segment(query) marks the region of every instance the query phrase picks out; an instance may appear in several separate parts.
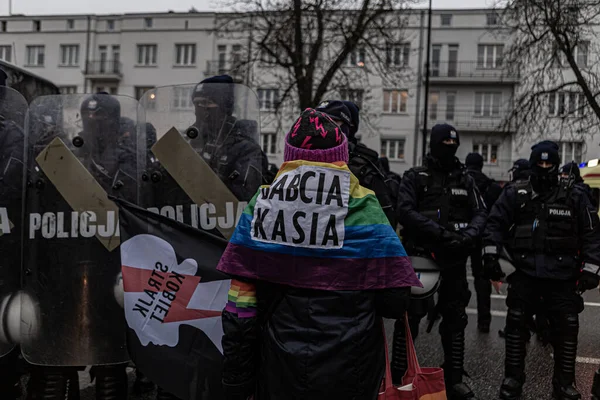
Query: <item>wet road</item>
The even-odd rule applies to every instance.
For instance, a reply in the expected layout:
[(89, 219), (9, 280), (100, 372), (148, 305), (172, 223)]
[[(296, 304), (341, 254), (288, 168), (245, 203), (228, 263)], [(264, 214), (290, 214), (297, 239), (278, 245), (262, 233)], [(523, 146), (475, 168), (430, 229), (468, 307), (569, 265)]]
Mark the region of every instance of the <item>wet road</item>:
[[(468, 310), (469, 322), (466, 332), (466, 357), (465, 368), (471, 378), (464, 378), (472, 387), (479, 399), (484, 400), (498, 399), (498, 391), (503, 378), (504, 364), (504, 341), (497, 332), (504, 327), (507, 308), (505, 304), (506, 284), (501, 288), (502, 294), (494, 294), (492, 300), (492, 326), (489, 334), (480, 334), (477, 329), (477, 310), (473, 280), (469, 278), (472, 295)], [(584, 294), (585, 309), (580, 316), (580, 326), (577, 370), (577, 383), (584, 400), (588, 400), (594, 374), (600, 364), (600, 295), (597, 289)], [(551, 378), (553, 369), (552, 346), (545, 347), (533, 336), (527, 348), (526, 372), (527, 379), (522, 400), (552, 400)], [(426, 321), (423, 321), (416, 344), (418, 357), (422, 366), (441, 366), (443, 359), (438, 331), (439, 322), (429, 334), (425, 333)], [(393, 326), (390, 320), (386, 324), (389, 340)]]
[[(471, 378), (465, 378), (471, 385), (480, 400), (490, 400), (497, 399), (498, 390), (503, 377), (504, 341), (497, 332), (504, 327), (506, 314), (505, 297), (506, 286), (502, 288), (503, 294), (493, 294), (492, 309), (493, 318), (490, 334), (480, 334), (477, 329), (476, 303), (472, 279), (470, 277), (470, 286), (473, 293), (468, 310), (469, 322), (466, 333), (466, 369)], [(586, 308), (580, 316), (580, 326), (577, 371), (577, 382), (584, 400), (588, 400), (594, 373), (600, 364), (600, 294), (595, 290), (584, 294)], [(543, 347), (534, 335), (529, 343), (526, 371), (527, 379), (522, 400), (544, 400), (551, 399), (551, 379), (553, 363), (551, 346)], [(426, 321), (422, 322), (421, 333), (416, 344), (419, 360), (422, 366), (440, 366), (443, 360), (443, 356), (436, 324), (431, 334), (425, 332)], [(94, 387), (90, 384), (88, 373), (80, 372), (81, 400), (95, 400)], [(154, 399), (154, 392), (142, 394), (130, 394), (130, 400), (147, 400)], [(393, 322), (386, 320), (387, 336), (391, 341)], [(130, 380), (130, 389), (132, 389), (134, 378), (133, 370), (128, 368)]]

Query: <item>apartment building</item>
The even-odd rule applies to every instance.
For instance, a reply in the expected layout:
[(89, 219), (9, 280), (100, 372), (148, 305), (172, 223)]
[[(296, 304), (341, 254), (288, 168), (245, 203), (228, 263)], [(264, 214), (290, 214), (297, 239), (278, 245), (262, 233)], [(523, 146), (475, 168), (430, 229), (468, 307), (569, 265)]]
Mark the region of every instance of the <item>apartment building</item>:
[[(0, 18), (0, 58), (25, 68), (56, 83), (64, 93), (82, 93), (100, 90), (139, 98), (143, 93), (157, 86), (191, 83), (216, 74), (228, 73), (253, 88), (260, 100), (261, 124), (261, 144), (273, 163), (281, 163), (283, 156), (283, 138), (299, 110), (293, 108), (285, 116), (273, 113), (281, 91), (277, 84), (272, 64), (256, 63), (248, 67), (242, 61), (249, 46), (244, 35), (225, 37), (214, 32), (220, 14), (200, 12), (180, 13), (169, 12), (156, 14), (13, 16)], [(486, 173), (497, 179), (506, 179), (512, 160), (528, 155), (530, 145), (518, 140), (510, 132), (498, 133), (496, 128), (511, 105), (510, 100), (519, 83), (519, 71), (510, 71), (503, 64), (503, 52), (510, 38), (502, 32), (495, 13), (490, 10), (435, 10), (432, 19), (429, 103), (427, 115), (427, 127), (439, 122), (450, 122), (461, 132), (461, 144), (458, 155), (462, 159), (473, 150), (484, 155)], [(350, 56), (344, 68), (363, 71), (366, 78), (355, 85), (330, 93), (329, 97), (344, 97), (361, 103), (367, 123), (361, 125), (361, 141), (390, 159), (391, 169), (400, 173), (421, 162), (423, 140), (425, 52), (428, 20), (424, 11), (416, 10), (409, 15), (401, 40), (388, 46), (387, 67), (406, 71), (405, 78), (394, 80), (369, 68), (369, 60), (360, 48)], [(566, 159), (580, 160), (596, 156), (594, 146), (584, 146), (582, 141), (560, 143)], [(179, 90), (166, 100), (180, 119), (182, 114), (193, 113), (189, 92)]]

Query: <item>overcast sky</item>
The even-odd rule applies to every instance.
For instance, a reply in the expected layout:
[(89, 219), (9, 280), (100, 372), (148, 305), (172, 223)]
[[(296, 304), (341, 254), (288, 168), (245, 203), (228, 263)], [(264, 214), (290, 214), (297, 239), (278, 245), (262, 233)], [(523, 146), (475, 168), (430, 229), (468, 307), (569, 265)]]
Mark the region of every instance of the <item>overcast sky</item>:
[[(12, 0), (12, 14), (27, 14), (31, 15), (48, 14), (71, 14), (104, 13), (143, 12), (159, 12), (171, 10), (176, 11), (188, 11), (192, 6), (201, 11), (217, 11), (215, 4), (221, 3), (217, 0), (118, 0)], [(495, 4), (495, 0), (433, 0), (433, 8), (479, 8), (488, 7)], [(10, 0), (0, 0), (0, 15), (8, 15), (8, 5)]]

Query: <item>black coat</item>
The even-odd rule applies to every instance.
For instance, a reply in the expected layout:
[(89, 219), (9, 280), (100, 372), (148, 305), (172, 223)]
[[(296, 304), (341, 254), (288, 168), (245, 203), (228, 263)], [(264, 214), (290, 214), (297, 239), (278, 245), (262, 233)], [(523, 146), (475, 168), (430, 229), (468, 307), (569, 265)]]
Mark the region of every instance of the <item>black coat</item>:
[(467, 171), (474, 180), (477, 187), (485, 203), (488, 210), (492, 207), (495, 202), (499, 197), (502, 191), (502, 187), (494, 180), (490, 178), (481, 171), (480, 170), (468, 168)]
[(384, 374), (385, 360), (382, 318), (402, 319), (411, 289), (405, 288), (371, 291), (327, 291), (292, 288), (257, 282), (258, 317), (241, 319), (226, 310), (223, 314), (223, 349), (225, 358), (223, 380), (229, 399), (244, 398), (253, 393), (256, 400), (305, 399), (318, 400), (341, 399), (376, 400)]

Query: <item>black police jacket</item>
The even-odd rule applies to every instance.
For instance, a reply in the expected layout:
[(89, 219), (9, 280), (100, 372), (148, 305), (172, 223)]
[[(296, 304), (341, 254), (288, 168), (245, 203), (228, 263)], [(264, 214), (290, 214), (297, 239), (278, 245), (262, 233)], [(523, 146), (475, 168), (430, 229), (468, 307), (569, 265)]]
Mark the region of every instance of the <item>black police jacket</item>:
[(382, 318), (399, 319), (403, 318), (410, 292), (410, 288), (403, 288), (367, 291), (328, 291), (292, 288), (257, 281), (258, 316), (254, 318), (240, 318), (224, 310), (222, 319), (224, 331), (223, 344), (224, 362), (223, 383), (229, 399), (245, 398), (254, 393), (256, 400), (322, 400), (339, 399), (376, 400), (385, 370), (384, 339), (382, 329)]
[(404, 173), (400, 186), (397, 213), (399, 221), (403, 228), (402, 232), (403, 242), (409, 254), (417, 247), (434, 253), (437, 259), (450, 260), (466, 260), (468, 253), (460, 254), (445, 249), (441, 241), (444, 231), (461, 232), (475, 240), (483, 231), (487, 214), (485, 207), (474, 181), (468, 174), (460, 162), (456, 159), (455, 167), (450, 170), (442, 168), (433, 157), (428, 155), (425, 166), (413, 168)]
[(561, 280), (577, 279), (582, 268), (596, 274), (600, 269), (600, 235), (598, 214), (589, 197), (583, 190), (560, 186), (548, 193), (542, 194), (535, 193), (529, 181), (519, 181), (507, 186), (491, 210), (483, 239), (484, 254), (499, 254), (503, 245), (505, 246), (516, 268), (533, 277)]
[(475, 180), (475, 183), (481, 195), (488, 210), (491, 208), (500, 195), (502, 191), (502, 187), (494, 180), (490, 178), (481, 171), (474, 169), (467, 168), (467, 171), (471, 177)]
[(388, 179), (378, 167), (378, 153), (361, 144), (349, 143), (349, 157), (348, 166), (351, 171), (357, 178), (362, 186), (372, 190), (375, 194), (391, 226), (395, 229), (397, 225), (397, 221), (394, 209), (395, 205), (395, 198), (394, 187), (393, 182), (388, 182)]

